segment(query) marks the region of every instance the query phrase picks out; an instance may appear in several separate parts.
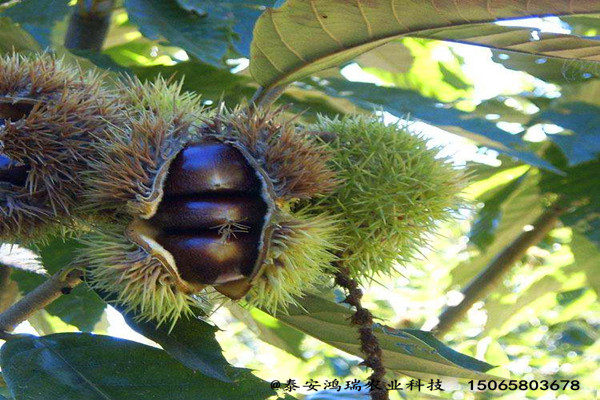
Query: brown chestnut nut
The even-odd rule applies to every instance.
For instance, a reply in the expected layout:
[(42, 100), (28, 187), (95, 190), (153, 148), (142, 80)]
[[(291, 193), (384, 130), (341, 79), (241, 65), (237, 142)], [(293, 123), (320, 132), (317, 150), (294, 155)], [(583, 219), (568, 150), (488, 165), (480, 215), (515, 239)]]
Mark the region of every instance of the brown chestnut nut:
[(172, 162), (163, 188), (163, 197), (154, 216), (147, 221), (154, 232), (154, 240), (173, 256), (178, 272), (185, 281), (194, 285), (218, 285), (243, 280), (253, 275), (258, 259), (261, 234), (267, 212), (267, 205), (262, 196), (262, 183), (257, 174), (240, 151), (229, 144), (213, 140), (206, 140), (187, 145)]

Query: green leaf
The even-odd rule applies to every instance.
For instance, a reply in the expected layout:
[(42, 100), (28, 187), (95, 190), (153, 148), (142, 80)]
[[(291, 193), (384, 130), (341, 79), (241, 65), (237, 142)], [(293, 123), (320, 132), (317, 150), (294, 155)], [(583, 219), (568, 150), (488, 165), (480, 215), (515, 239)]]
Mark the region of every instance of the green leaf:
[(507, 105), (506, 102), (508, 99), (516, 101), (519, 104), (523, 105), (523, 109), (531, 104), (528, 100), (518, 96), (500, 96), (498, 97), (489, 99), (483, 101), (477, 105), (473, 113), (480, 117), (487, 117), (491, 115), (495, 115), (499, 116), (498, 120), (505, 122), (509, 122), (518, 123), (524, 125), (528, 125), (533, 117), (527, 114), (522, 110)]
[(551, 122), (569, 131), (564, 134), (558, 134), (548, 135), (549, 139), (558, 145), (568, 159), (568, 166), (572, 166), (593, 160), (600, 155), (600, 107), (589, 104), (578, 102), (566, 103), (552, 109), (546, 110), (540, 113), (537, 119), (546, 122)]
[[(533, 222), (543, 211), (543, 206), (541, 202), (541, 194), (538, 186), (539, 176), (535, 171), (531, 171), (501, 192), (498, 196), (506, 195), (503, 200), (501, 196), (495, 199), (493, 197), (486, 199), (493, 202), (489, 206), (491, 210), (484, 207), (480, 212), (485, 213), (479, 217), (486, 219), (486, 213), (499, 215), (494, 222), (494, 230), (489, 232), (494, 237), (488, 238), (485, 245), (480, 253), (466, 261), (461, 263), (452, 270), (452, 285), (462, 286), (474, 277), (523, 231), (524, 226)], [(473, 229), (480, 229), (481, 225), (476, 224)], [(471, 232), (470, 235), (477, 235), (477, 232)], [(494, 200), (501, 203), (494, 205)]]
[[(230, 376), (234, 369), (229, 364), (223, 355), (222, 350), (215, 337), (218, 328), (197, 318), (181, 318), (170, 331), (170, 325), (164, 324), (159, 326), (153, 321), (136, 321), (134, 314), (123, 313), (125, 320), (130, 327), (141, 334), (161, 345), (164, 350), (188, 368), (224, 382), (232, 382)], [(239, 372), (245, 370), (235, 369)]]
[(448, 29), (444, 28), (430, 30), (418, 35), (420, 37), (488, 47), (497, 51), (501, 50), (506, 51), (510, 54), (519, 53), (540, 58), (553, 58), (565, 60), (584, 60), (592, 62), (600, 61), (599, 43), (597, 38), (583, 37), (572, 35), (543, 32), (538, 29), (505, 26), (492, 24), (472, 24)]
[[(95, 293), (84, 284), (80, 284), (68, 294), (62, 296), (45, 308), (48, 313), (60, 317), (64, 322), (75, 326), (84, 331), (91, 331), (102, 316), (106, 305)], [(54, 237), (44, 244), (38, 246), (40, 258), (43, 266), (52, 274), (56, 273), (68, 265), (73, 259), (77, 250), (81, 245), (74, 239), (63, 239), (59, 237)], [(18, 283), (21, 292), (27, 293), (45, 281), (44, 277), (19, 270), (15, 270), (11, 277)]]
[[(544, 276), (527, 287), (527, 289), (518, 294), (512, 293), (507, 294), (507, 297), (519, 296), (513, 301), (508, 301), (502, 298), (487, 300), (485, 306), (488, 316), (483, 335), (488, 335), (494, 332), (494, 337), (501, 336), (517, 328), (519, 324), (529, 320), (530, 315), (525, 312), (525, 308), (529, 306), (533, 309), (530, 305), (549, 293), (555, 292), (561, 289), (562, 284), (555, 276)], [(495, 293), (501, 292), (504, 289), (496, 289)], [(544, 310), (548, 308), (544, 305)]]
[(600, 168), (600, 157), (593, 160), (571, 167), (567, 167), (567, 160), (555, 145), (546, 150), (545, 156), (565, 171), (566, 175), (558, 177), (544, 172), (540, 184), (541, 189), (545, 192), (560, 195), (563, 202), (568, 206), (575, 206), (561, 217), (561, 221), (578, 233), (584, 234), (597, 245), (600, 246), (600, 185), (598, 185), (598, 179)]
[[(196, 317), (186, 317), (179, 319), (175, 325), (163, 324), (159, 325), (154, 321), (140, 321), (136, 312), (126, 312), (120, 304), (114, 302), (115, 294), (96, 289), (99, 296), (114, 306), (123, 316), (126, 322), (132, 329), (159, 344), (170, 355), (188, 368), (202, 373), (212, 378), (226, 382), (230, 382), (246, 370), (231, 367), (223, 355), (221, 347), (215, 337), (215, 333), (219, 329)], [(201, 315), (201, 310), (195, 310), (195, 315)]]
[(179, 47), (202, 61), (215, 65), (222, 66), (222, 61), (228, 48), (230, 37), (229, 27), (220, 19), (212, 15), (200, 15), (196, 13), (187, 11), (180, 7), (175, 0), (125, 0), (125, 4), (130, 20), (138, 26), (142, 34), (152, 40), (167, 40), (171, 45)]
[(500, 64), (509, 69), (527, 73), (544, 81), (564, 85), (594, 80), (600, 78), (600, 72), (598, 71), (597, 62), (582, 60), (568, 60), (545, 57), (540, 57), (535, 55), (514, 53), (508, 53), (501, 51), (493, 51), (493, 56), (492, 60)]
[(272, 7), (276, 1), (270, 0), (230, 0), (226, 1), (214, 0), (177, 0), (181, 7), (189, 11), (193, 11), (200, 15), (211, 15), (223, 19), (233, 31), (236, 35), (233, 41), (233, 45), (240, 54), (246, 57), (250, 56), (250, 47), (253, 35), (253, 29), (256, 21), (259, 17), (265, 7)]
[(556, 299), (559, 305), (564, 306), (568, 305), (572, 303), (576, 300), (580, 298), (588, 289), (585, 287), (575, 289), (566, 291), (558, 292), (556, 295)]
[(4, 16), (10, 17), (13, 21), (18, 23), (28, 32), (44, 47), (50, 46), (50, 41), (51, 31), (55, 24), (67, 17), (70, 11), (69, 0), (27, 0), (19, 2), (14, 6), (3, 12)]
[(574, 231), (570, 246), (575, 259), (575, 263), (578, 269), (582, 271), (585, 271), (588, 283), (594, 290), (599, 297), (600, 295), (600, 276), (599, 272), (600, 248), (585, 236)]
[(269, 343), (274, 345), (299, 358), (303, 359), (305, 358), (301, 349), (300, 346), (305, 337), (303, 333), (283, 323), (264, 312), (258, 309), (252, 309), (250, 313), (256, 322), (261, 333), (258, 337)]
[[(446, 45), (438, 41), (410, 38), (404, 38), (401, 43), (409, 50), (413, 59), (409, 70), (404, 73), (391, 72), (391, 70), (371, 67), (363, 67), (363, 71), (381, 80), (384, 86), (389, 86), (416, 91), (427, 97), (448, 103), (461, 100), (472, 96), (472, 85), (463, 71), (460, 57), (455, 55), (442, 62), (434, 62), (440, 50), (452, 53), (451, 49)], [(381, 52), (386, 50), (390, 51), (395, 49), (386, 49), (397, 42), (392, 42), (362, 55), (356, 60), (360, 63), (364, 57), (368, 57), (373, 53)], [(398, 50), (399, 56), (403, 53)]]
[(0, 350), (0, 363), (8, 385), (15, 400), (47, 400), (51, 399), (72, 400), (115, 400), (119, 399), (136, 400), (158, 399), (181, 400), (214, 400), (265, 399), (274, 394), (266, 383), (247, 372), (234, 383), (226, 384), (186, 368), (161, 350), (134, 342), (98, 335), (79, 333), (68, 333), (37, 337), (26, 337), (8, 341)]
[(395, 40), (361, 55), (355, 60), (362, 68), (376, 68), (382, 70), (389, 71), (390, 73), (399, 74), (408, 72), (413, 64), (414, 58), (412, 53), (408, 47), (404, 45), (402, 41), (398, 40)]
[(496, 230), (500, 224), (502, 217), (502, 206), (509, 196), (515, 192), (520, 186), (526, 175), (524, 175), (514, 180), (488, 198), (479, 200), (484, 201), (484, 207), (480, 209), (468, 235), (469, 242), (477, 246), (480, 251), (485, 252), (486, 248), (494, 241), (496, 234)]
[[(494, 367), (486, 363), (456, 352), (443, 344), (429, 333), (410, 329), (397, 330), (375, 323), (373, 327), (383, 350), (383, 363), (386, 368), (408, 375), (447, 376), (465, 378), (475, 378), (485, 376), (484, 372)], [(317, 296), (309, 295), (299, 301), (299, 306), (289, 308), (287, 316), (282, 313), (275, 315), (276, 318), (297, 329), (322, 341), (356, 356), (363, 357), (358, 339), (357, 328), (349, 323), (351, 312), (346, 308)]]
[(13, 51), (20, 52), (25, 52), (29, 51), (36, 52), (40, 50), (40, 46), (37, 42), (31, 35), (7, 18), (0, 18), (0, 53), (8, 53)]
[(5, 380), (4, 380), (2, 372), (0, 370), (0, 400), (6, 400), (8, 399), (4, 396), (10, 396)]
[(475, 117), (468, 113), (450, 107), (433, 99), (424, 97), (416, 92), (397, 88), (383, 87), (367, 83), (353, 82), (336, 79), (332, 79), (319, 87), (326, 93), (332, 96), (347, 99), (366, 110), (381, 109), (399, 117), (410, 116), (458, 135), (466, 137), (481, 145), (488, 147), (532, 165), (557, 173), (561, 172), (547, 161), (542, 159), (532, 152), (520, 150), (526, 144), (520, 137), (499, 129), (495, 124), (487, 120)]
[(299, 331), (285, 324), (261, 310), (255, 308), (250, 311), (240, 306), (236, 303), (227, 304), (227, 307), (233, 316), (245, 324), (251, 330), (255, 333), (260, 340), (279, 348), (300, 359), (305, 359), (300, 346), (306, 335)]
[[(492, 3), (457, 0), (451, 4), (431, 2), (358, 1), (354, 2), (334, 2), (327, 0), (287, 0), (280, 9), (267, 9), (256, 24), (251, 52), (251, 73), (261, 86), (271, 88), (295, 81), (326, 68), (338, 65), (401, 36), (444, 39), (510, 49), (514, 51), (542, 53), (547, 46), (553, 56), (568, 58), (599, 57), (598, 46), (591, 48), (593, 40), (577, 38), (562, 38), (549, 33), (547, 41), (542, 36), (530, 43), (531, 35), (524, 35), (524, 28), (497, 27), (483, 23), (504, 19), (521, 18), (530, 16), (580, 14), (600, 11), (600, 0), (575, 3), (567, 0), (530, 4), (526, 7), (516, 7), (511, 0), (499, 0)], [(564, 46), (575, 46), (575, 50), (565, 49)], [(553, 42), (561, 43), (557, 48)]]
[(109, 56), (114, 63), (122, 67), (133, 67), (135, 66), (142, 67), (154, 65), (164, 65), (166, 61), (170, 62), (177, 57), (177, 52), (181, 50), (176, 47), (158, 45), (154, 42), (144, 37), (138, 37), (136, 39), (107, 48), (103, 50), (102, 55)]

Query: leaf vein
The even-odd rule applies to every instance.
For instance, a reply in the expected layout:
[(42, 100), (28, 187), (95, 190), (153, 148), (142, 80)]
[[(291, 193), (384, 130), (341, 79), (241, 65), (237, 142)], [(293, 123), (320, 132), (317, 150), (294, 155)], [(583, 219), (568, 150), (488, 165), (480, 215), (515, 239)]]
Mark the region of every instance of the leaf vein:
[(45, 342), (43, 342), (45, 348), (63, 361), (65, 365), (66, 365), (75, 373), (80, 377), (93, 389), (106, 400), (113, 400), (105, 392), (95, 385), (80, 372), (67, 361), (60, 353), (51, 347), (47, 346)]
[(457, 11), (458, 14), (465, 22), (470, 23), (471, 23), (471, 20), (470, 20), (464, 16), (464, 15), (462, 12), (458, 3), (458, 0), (453, 0), (453, 2)]
[(256, 48), (261, 54), (263, 54), (265, 58), (278, 72), (283, 74), (285, 72), (275, 64), (271, 59), (260, 47), (258, 43), (259, 42), (255, 42)]
[(274, 13), (270, 13), (272, 23), (275, 31), (285, 47), (299, 59), (303, 62), (307, 62), (306, 61), (292, 46), (287, 43), (276, 22), (274, 17)]
[(316, 18), (324, 32), (330, 37), (338, 44), (340, 48), (344, 48), (343, 42), (342, 42), (329, 31), (325, 26), (319, 15), (318, 11), (316, 7), (315, 2), (314, 0), (310, 0), (311, 8)]
[(373, 34), (372, 32), (372, 28), (370, 22), (369, 22), (363, 9), (361, 4), (361, 0), (357, 0), (357, 6), (360, 13), (364, 21), (367, 28), (367, 33), (369, 38), (372, 38)]
[(486, 10), (490, 16), (491, 16), (493, 20), (495, 20), (497, 19), (496, 15), (492, 12), (492, 4), (491, 6), (492, 0), (486, 0)]
[(395, 19), (398, 23), (400, 25), (406, 30), (409, 31), (409, 27), (407, 26), (405, 22), (401, 21), (397, 12), (396, 7), (396, 0), (391, 0), (391, 6), (393, 15)]
[(431, 3), (433, 7), (438, 13), (439, 15), (437, 16), (441, 16), (444, 19), (449, 23), (452, 24), (452, 20), (448, 17), (446, 16), (446, 12), (443, 11), (445, 10), (440, 9), (436, 2), (436, 0), (430, 0)]

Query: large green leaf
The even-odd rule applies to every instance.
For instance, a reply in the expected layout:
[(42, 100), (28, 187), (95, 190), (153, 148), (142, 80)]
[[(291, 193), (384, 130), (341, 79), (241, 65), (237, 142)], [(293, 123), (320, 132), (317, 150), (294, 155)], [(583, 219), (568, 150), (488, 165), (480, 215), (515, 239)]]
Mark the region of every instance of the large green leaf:
[(217, 0), (176, 0), (184, 9), (194, 11), (198, 14), (203, 15), (205, 14), (219, 17), (226, 21), (236, 35), (233, 41), (233, 45), (240, 54), (246, 57), (250, 56), (250, 47), (253, 35), (253, 29), (256, 21), (259, 17), (265, 7), (273, 7), (275, 0), (229, 0), (225, 1)]
[(320, 87), (324, 92), (332, 96), (346, 99), (367, 110), (381, 109), (399, 117), (410, 116), (446, 130), (452, 133), (466, 137), (481, 145), (494, 149), (500, 152), (519, 159), (523, 162), (555, 172), (561, 172), (550, 163), (540, 158), (532, 152), (521, 150), (526, 144), (519, 136), (510, 134), (498, 128), (494, 123), (448, 106), (431, 98), (424, 97), (417, 92), (396, 88), (378, 86), (373, 84), (347, 81), (336, 79), (331, 79)]
[[(443, 344), (428, 332), (409, 329), (393, 329), (376, 323), (373, 328), (383, 350), (383, 362), (386, 368), (408, 375), (417, 376), (445, 376), (465, 378), (477, 378), (484, 379), (484, 373), (493, 367), (486, 363), (456, 352)], [(299, 300), (299, 306), (289, 308), (287, 314), (279, 313), (275, 315), (276, 318), (297, 329), (322, 341), (356, 356), (362, 357), (357, 329), (349, 323), (351, 313), (349, 309), (314, 295), (310, 295)]]
[(10, 17), (13, 21), (18, 23), (28, 32), (44, 47), (49, 46), (50, 44), (51, 31), (56, 23), (60, 21), (66, 17), (70, 11), (69, 0), (26, 0), (18, 2), (15, 6), (9, 8), (3, 12), (3, 15)]
[(159, 326), (153, 321), (142, 321), (136, 320), (135, 315), (124, 313), (125, 320), (130, 327), (141, 334), (161, 345), (164, 350), (188, 368), (198, 371), (210, 377), (226, 382), (231, 382), (231, 375), (244, 370), (233, 369), (222, 354), (222, 350), (215, 337), (215, 332), (219, 329), (197, 318), (182, 318), (171, 329), (169, 325), (163, 324)]
[[(45, 308), (51, 315), (59, 316), (64, 322), (75, 326), (84, 331), (91, 331), (100, 319), (107, 304), (84, 284), (80, 284), (68, 294), (62, 296)], [(80, 246), (75, 239), (63, 239), (58, 236), (39, 246), (39, 256), (43, 265), (51, 275), (59, 271), (73, 260), (75, 253)], [(19, 270), (15, 270), (11, 278), (16, 281), (21, 291), (26, 294), (45, 281), (43, 276)]]
[(531, 104), (528, 99), (518, 96), (502, 96), (485, 100), (478, 104), (473, 111), (473, 113), (480, 117), (499, 116), (498, 120), (526, 125), (530, 123), (531, 115), (527, 114), (521, 109), (517, 109), (506, 104), (507, 99), (514, 100), (518, 104), (527, 105)]
[(8, 18), (0, 18), (0, 53), (6, 53), (14, 51), (22, 52), (33, 51), (39, 51), (40, 47), (36, 40), (28, 33), (20, 27), (19, 27)]
[[(126, 312), (123, 306), (115, 301), (117, 296), (113, 293), (95, 289), (99, 296), (112, 305), (122, 314), (126, 322), (132, 329), (157, 343), (170, 355), (188, 368), (224, 382), (232, 382), (239, 374), (243, 374), (245, 370), (231, 367), (223, 355), (221, 347), (215, 337), (215, 333), (219, 329), (195, 316), (187, 316), (180, 319), (174, 324), (159, 324), (153, 320), (143, 320), (137, 311)], [(204, 314), (199, 310), (194, 310), (194, 315)]]
[(7, 383), (15, 400), (47, 400), (51, 399), (72, 400), (145, 400), (149, 399), (166, 400), (215, 400), (241, 399), (258, 400), (266, 399), (274, 394), (267, 384), (246, 371), (236, 382), (227, 384), (186, 368), (161, 350), (134, 342), (104, 336), (78, 333), (68, 333), (37, 337), (26, 337), (8, 341), (0, 350), (0, 363)]
[(582, 14), (600, 11), (600, 0), (573, 3), (567, 0), (531, 3), (520, 5), (511, 0), (498, 0), (494, 2), (474, 2), (470, 0), (456, 0), (452, 2), (378, 1), (335, 2), (328, 0), (288, 0), (278, 9), (267, 9), (257, 22), (251, 52), (251, 71), (256, 80), (264, 87), (271, 88), (300, 79), (322, 69), (340, 64), (401, 36), (416, 36), (426, 38), (446, 39), (530, 53), (543, 54), (546, 49), (554, 56), (565, 58), (596, 57), (600, 54), (598, 47), (591, 48), (593, 40), (579, 38), (548, 36), (548, 41), (539, 35), (532, 37), (530, 31), (518, 28), (496, 27), (491, 28), (485, 23), (499, 20), (532, 16)]
[(204, 15), (199, 15), (195, 12), (187, 11), (179, 6), (175, 0), (126, 0), (124, 3), (131, 21), (138, 25), (141, 32), (150, 39), (156, 40), (160, 39), (167, 40), (171, 45), (180, 47), (195, 57), (205, 62), (216, 65), (221, 65), (228, 48), (231, 34), (227, 25), (218, 17), (210, 14)]

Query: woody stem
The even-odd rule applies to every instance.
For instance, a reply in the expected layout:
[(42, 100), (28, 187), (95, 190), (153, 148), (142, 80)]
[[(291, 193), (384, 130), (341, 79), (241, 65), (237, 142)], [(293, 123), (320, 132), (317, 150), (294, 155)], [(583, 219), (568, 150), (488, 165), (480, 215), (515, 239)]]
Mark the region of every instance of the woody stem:
[(83, 274), (81, 270), (75, 269), (68, 269), (59, 271), (43, 283), (30, 292), (17, 302), (0, 314), (0, 334), (5, 334), (11, 331), (20, 323), (26, 320), (37, 311), (44, 308), (62, 295), (67, 293), (76, 286), (82, 282)]
[(338, 269), (335, 275), (336, 284), (346, 289), (348, 294), (344, 302), (354, 307), (356, 311), (351, 318), (351, 324), (358, 326), (361, 344), (361, 349), (365, 356), (364, 364), (373, 370), (373, 372), (369, 379), (373, 386), (370, 392), (372, 400), (389, 400), (389, 396), (388, 392), (385, 388), (385, 377), (386, 370), (382, 362), (382, 351), (379, 342), (372, 329), (373, 321), (373, 316), (370, 311), (362, 306), (361, 299), (363, 294), (356, 281), (350, 277), (348, 268), (343, 266), (338, 263)]

